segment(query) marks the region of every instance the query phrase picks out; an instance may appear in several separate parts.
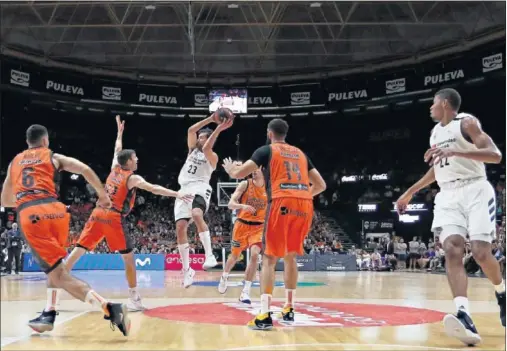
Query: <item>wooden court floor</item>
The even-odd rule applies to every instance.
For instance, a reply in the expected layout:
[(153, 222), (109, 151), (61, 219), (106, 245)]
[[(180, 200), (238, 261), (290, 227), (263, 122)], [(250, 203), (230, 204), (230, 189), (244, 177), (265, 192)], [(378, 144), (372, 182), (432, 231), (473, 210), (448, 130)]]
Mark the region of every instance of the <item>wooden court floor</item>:
[[(296, 325), (287, 327), (277, 323), (273, 331), (260, 332), (247, 329), (245, 324), (258, 310), (257, 302), (251, 307), (240, 304), (237, 299), (241, 290), (241, 276), (231, 278), (229, 290), (222, 296), (215, 290), (220, 272), (198, 272), (194, 286), (187, 289), (180, 287), (181, 278), (178, 272), (145, 272), (138, 272), (140, 291), (149, 310), (143, 313), (131, 313), (132, 327), (130, 336), (126, 339), (117, 331), (112, 331), (100, 313), (92, 311), (89, 305), (73, 299), (65, 293), (62, 297), (60, 312), (53, 332), (37, 335), (25, 323), (37, 315), (45, 305), (45, 279), (43, 273), (1, 277), (1, 338), (2, 350), (70, 350), (74, 349), (93, 350), (121, 349), (182, 350), (426, 350), (443, 350), (466, 349), (465, 345), (445, 335), (441, 321), (445, 313), (455, 311), (445, 276), (420, 273), (398, 272), (391, 273), (361, 272), (300, 272), (300, 285), (297, 290)], [(493, 289), (487, 280), (482, 278), (469, 278), (469, 291), (472, 316), (484, 342), (473, 350), (505, 350), (505, 330), (500, 323)], [(77, 271), (76, 276), (88, 282), (102, 295), (113, 300), (126, 302), (127, 292), (123, 271)], [(274, 309), (280, 308), (284, 298), (282, 275), (278, 273)], [(254, 283), (253, 296), (258, 302), (259, 288)]]

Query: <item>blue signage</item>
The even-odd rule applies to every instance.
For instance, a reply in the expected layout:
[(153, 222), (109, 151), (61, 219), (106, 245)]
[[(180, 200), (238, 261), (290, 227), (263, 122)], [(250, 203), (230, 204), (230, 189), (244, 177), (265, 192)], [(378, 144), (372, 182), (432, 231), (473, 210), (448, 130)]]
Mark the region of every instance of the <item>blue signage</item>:
[[(124, 270), (124, 263), (120, 254), (86, 254), (80, 258), (78, 262), (74, 266), (73, 270)], [(161, 254), (149, 254), (145, 255), (136, 253), (135, 258), (136, 269), (142, 271), (164, 271), (165, 255)], [(23, 262), (23, 272), (37, 272), (41, 271), (40, 267), (36, 259), (30, 252), (24, 255)]]

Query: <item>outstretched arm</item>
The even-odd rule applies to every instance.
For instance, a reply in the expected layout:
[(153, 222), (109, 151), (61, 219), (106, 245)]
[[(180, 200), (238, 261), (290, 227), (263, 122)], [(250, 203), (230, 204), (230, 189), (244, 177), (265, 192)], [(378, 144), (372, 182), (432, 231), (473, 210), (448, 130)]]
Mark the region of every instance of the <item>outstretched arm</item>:
[(117, 158), (118, 153), (122, 150), (122, 138), (125, 122), (126, 121), (121, 121), (120, 116), (118, 115), (116, 116), (117, 130), (117, 137), (115, 142), (114, 155), (111, 169), (112, 168), (116, 167), (118, 165)]
[(192, 195), (182, 195), (175, 191), (166, 188), (159, 185), (152, 184), (148, 182), (142, 177), (138, 175), (132, 175), (128, 181), (128, 189), (137, 188), (142, 189), (157, 195), (165, 196), (170, 197), (175, 197), (186, 201), (188, 200), (192, 201), (193, 197)]
[(2, 207), (6, 207), (11, 208), (15, 207), (15, 200), (16, 202), (15, 196), (13, 192), (11, 179), (10, 174), (11, 165), (9, 165), (7, 172), (7, 174), (3, 184), (1, 195), (0, 203)]
[(202, 150), (208, 160), (211, 164), (214, 169), (215, 169), (218, 162), (218, 155), (213, 151), (213, 147), (217, 139), (219, 134), (226, 129), (232, 126), (234, 120), (228, 120), (218, 125), (216, 129), (212, 133), (203, 146)]
[(197, 139), (197, 132), (204, 127), (214, 122), (211, 115), (209, 117), (203, 120), (196, 123), (189, 128), (187, 134), (187, 142), (189, 150), (189, 151), (195, 148), (196, 147)]
[(85, 179), (95, 190), (99, 199), (99, 205), (103, 207), (110, 207), (111, 203), (103, 186), (99, 178), (95, 172), (87, 165), (77, 159), (54, 153), (53, 156), (53, 160), (55, 165), (57, 169), (77, 174), (81, 174)]

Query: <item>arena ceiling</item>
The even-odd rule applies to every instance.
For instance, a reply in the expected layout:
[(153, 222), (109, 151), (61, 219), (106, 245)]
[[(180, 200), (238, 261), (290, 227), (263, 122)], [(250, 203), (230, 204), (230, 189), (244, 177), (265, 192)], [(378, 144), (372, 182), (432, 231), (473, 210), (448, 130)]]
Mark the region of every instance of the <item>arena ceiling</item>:
[(141, 2), (125, 1), (103, 2), (72, 1), (50, 2), (31, 2), (0, 3), (0, 41), (3, 53), (21, 52), (51, 60), (130, 72), (155, 73), (184, 76), (257, 75), (276, 73), (340, 70), (415, 57), (444, 48), (467, 45), (479, 39), (505, 36), (506, 6), (505, 1), (491, 2), (434, 2), (430, 1), (418, 2), (317, 1), (313, 2), (294, 1), (286, 2), (245, 1), (229, 2)]

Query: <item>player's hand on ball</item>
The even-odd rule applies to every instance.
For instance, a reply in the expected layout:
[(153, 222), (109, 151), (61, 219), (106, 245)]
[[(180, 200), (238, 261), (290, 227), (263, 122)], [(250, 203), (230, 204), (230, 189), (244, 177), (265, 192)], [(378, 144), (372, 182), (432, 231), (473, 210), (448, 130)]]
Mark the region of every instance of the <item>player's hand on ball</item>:
[(220, 129), (218, 130), (223, 131), (229, 128), (233, 125), (233, 121), (232, 119), (228, 119), (218, 125), (217, 129)]
[(178, 192), (177, 196), (176, 197), (181, 200), (187, 203), (191, 203), (193, 201), (194, 197), (194, 195), (190, 194), (185, 194)]
[(253, 214), (257, 211), (256, 210), (253, 206), (247, 205), (243, 205), (241, 209), (249, 213)]

